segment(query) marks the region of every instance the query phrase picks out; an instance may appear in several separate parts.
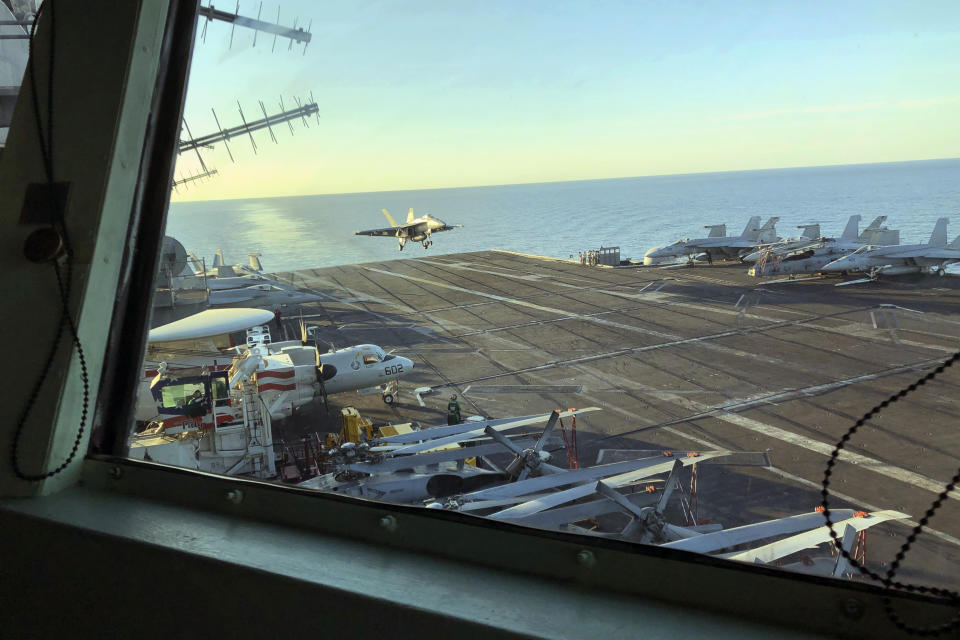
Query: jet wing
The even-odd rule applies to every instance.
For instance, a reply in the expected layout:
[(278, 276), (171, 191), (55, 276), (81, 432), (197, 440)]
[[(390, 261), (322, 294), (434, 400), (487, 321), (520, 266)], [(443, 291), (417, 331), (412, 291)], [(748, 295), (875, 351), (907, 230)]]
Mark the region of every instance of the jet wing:
[(432, 229), (432, 232), (449, 231), (458, 228), (462, 228), (464, 225), (446, 225)]
[(891, 258), (898, 258), (902, 259), (907, 258), (944, 259), (960, 259), (960, 251), (942, 248), (934, 248), (908, 250), (900, 252), (895, 252), (884, 254), (884, 257)]
[(387, 236), (391, 237), (396, 236), (397, 228), (383, 228), (367, 230), (359, 230), (355, 232), (355, 235), (378, 236)]

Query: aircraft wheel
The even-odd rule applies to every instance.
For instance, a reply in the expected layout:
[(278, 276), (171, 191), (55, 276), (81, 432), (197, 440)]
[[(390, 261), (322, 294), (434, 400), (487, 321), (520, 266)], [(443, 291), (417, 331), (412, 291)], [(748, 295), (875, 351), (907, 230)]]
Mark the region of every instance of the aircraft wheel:
[(383, 400), (385, 404), (389, 405), (393, 405), (395, 400), (394, 395), (389, 393), (383, 395)]

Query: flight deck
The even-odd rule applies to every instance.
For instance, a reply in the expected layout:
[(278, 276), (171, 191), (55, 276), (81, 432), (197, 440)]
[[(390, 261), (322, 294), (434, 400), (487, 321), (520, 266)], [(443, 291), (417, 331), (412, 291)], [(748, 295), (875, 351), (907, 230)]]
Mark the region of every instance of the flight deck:
[[(667, 269), (652, 267), (590, 267), (571, 261), (495, 251), (443, 255), (282, 273), (275, 277), (320, 296), (324, 300), (302, 306), (304, 320), (334, 347), (371, 342), (415, 362), (415, 371), (401, 380), (398, 402), (386, 406), (377, 395), (331, 396), (332, 406), (352, 405), (376, 422), (445, 424), (448, 398), (456, 393), (464, 414), (497, 417), (529, 415), (561, 408), (595, 406), (603, 409), (582, 417), (577, 426), (578, 458), (593, 465), (600, 450), (740, 451), (766, 455), (770, 466), (704, 464), (697, 483), (700, 515), (728, 526), (811, 511), (819, 505), (824, 468), (837, 441), (860, 416), (891, 394), (932, 370), (960, 348), (960, 277), (919, 275), (840, 287), (841, 277), (761, 285), (740, 263)], [(883, 573), (906, 536), (957, 470), (960, 434), (959, 366), (887, 408), (852, 437), (831, 480), (832, 506), (866, 510), (898, 509), (913, 519), (879, 526), (867, 554), (871, 567)], [(960, 561), (960, 494), (954, 491), (906, 558), (899, 579), (955, 588), (955, 569)], [(292, 422), (279, 437), (295, 437), (294, 429), (326, 431), (315, 411)], [(554, 464), (568, 465), (568, 451), (562, 443), (554, 448)], [(294, 338), (298, 319), (286, 314), (284, 331)]]

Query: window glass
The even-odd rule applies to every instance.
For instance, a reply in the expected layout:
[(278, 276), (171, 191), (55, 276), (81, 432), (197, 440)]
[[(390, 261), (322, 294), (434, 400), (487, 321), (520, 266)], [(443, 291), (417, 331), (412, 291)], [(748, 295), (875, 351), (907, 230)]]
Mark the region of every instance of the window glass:
[(24, 76), (28, 55), (28, 36), (36, 9), (34, 0), (1, 0), (0, 5), (0, 151), (5, 145), (14, 109)]
[[(165, 361), (168, 379), (193, 366), (225, 373), (212, 379), (217, 426), (210, 437), (147, 446), (200, 446), (198, 456), (150, 455), (291, 485), (461, 512), (535, 527), (668, 546), (791, 571), (860, 580), (857, 563), (881, 573), (957, 467), (960, 396), (953, 368), (874, 415), (848, 439), (829, 478), (829, 504), (842, 554), (823, 528), (821, 484), (834, 447), (861, 416), (960, 349), (960, 233), (955, 82), (960, 6), (902, 7), (867, 14), (847, 6), (654, 6), (643, 3), (371, 3), (284, 3), (281, 34), (200, 19), (152, 322), (155, 328), (194, 317), (194, 325), (151, 347), (152, 366)], [(960, 523), (952, 497), (911, 551), (904, 580), (950, 588), (960, 557)], [(187, 403), (196, 386), (164, 387), (163, 406)]]
[(162, 406), (166, 408), (181, 408), (193, 402), (195, 397), (195, 393), (199, 392), (202, 398), (204, 391), (203, 383), (189, 383), (181, 385), (172, 385), (163, 387), (162, 392)]

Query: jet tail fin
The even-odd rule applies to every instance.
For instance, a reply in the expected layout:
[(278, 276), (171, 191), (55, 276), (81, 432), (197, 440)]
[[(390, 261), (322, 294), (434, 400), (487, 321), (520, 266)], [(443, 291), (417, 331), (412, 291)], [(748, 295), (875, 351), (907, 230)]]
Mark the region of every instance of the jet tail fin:
[(800, 225), (796, 228), (805, 230), (801, 233), (801, 238), (814, 240), (820, 237), (820, 224), (810, 224), (808, 225)]
[(938, 219), (931, 236), (928, 245), (936, 247), (944, 247), (947, 243), (947, 228), (948, 218), (944, 217)]
[(214, 258), (212, 268), (218, 268), (224, 266), (224, 259), (222, 249), (217, 249)]
[(255, 271), (262, 271), (263, 269), (260, 259), (260, 253), (249, 253), (248, 257), (250, 268)]
[(410, 208), (407, 215), (406, 222), (409, 223), (413, 221), (415, 219), (414, 212), (413, 208)]
[(388, 221), (388, 223), (393, 227), (397, 227), (398, 225), (397, 224), (386, 209), (382, 209), (382, 212)]
[(192, 252), (188, 252), (188, 264), (192, 270), (195, 275), (202, 275), (204, 272), (203, 264), (201, 260)]
[(707, 225), (703, 227), (710, 230), (708, 237), (712, 238), (717, 237), (726, 237), (726, 224), (721, 224), (719, 225)]
[(766, 243), (778, 241), (777, 240), (775, 225), (779, 221), (779, 217), (774, 216), (769, 218), (759, 230), (755, 234), (755, 236), (751, 239), (756, 242)]
[(953, 242), (951, 242), (948, 246), (948, 248), (955, 250), (960, 250), (960, 235), (958, 235)]
[(753, 239), (756, 234), (757, 234), (760, 221), (760, 216), (752, 216), (749, 220), (740, 237), (744, 239)]
[[(859, 234), (858, 229), (861, 216), (859, 215), (851, 215), (839, 240), (846, 241), (852, 241), (856, 240)], [(881, 219), (879, 218), (872, 223), (871, 226), (879, 220)]]
[(864, 230), (864, 232), (875, 230), (880, 228), (883, 224), (887, 218), (887, 216), (883, 215), (875, 218)]

